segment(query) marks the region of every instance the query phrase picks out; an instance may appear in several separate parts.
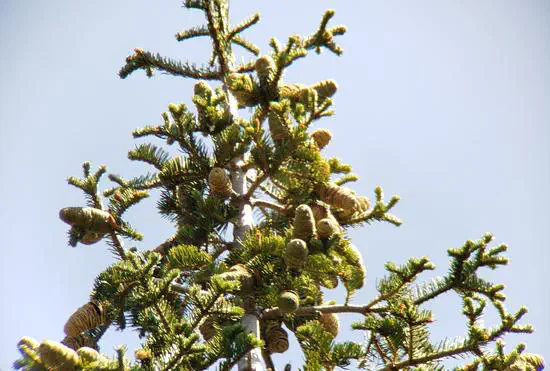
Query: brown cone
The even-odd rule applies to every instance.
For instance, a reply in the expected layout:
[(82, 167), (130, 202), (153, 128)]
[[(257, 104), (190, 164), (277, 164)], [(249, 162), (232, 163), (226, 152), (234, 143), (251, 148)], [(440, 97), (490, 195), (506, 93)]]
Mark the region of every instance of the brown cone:
[(73, 313), (64, 326), (64, 331), (67, 336), (75, 338), (79, 336), (83, 332), (90, 329), (95, 328), (106, 322), (105, 314), (101, 303), (96, 301), (92, 301), (79, 308)]
[(334, 337), (338, 336), (339, 326), (339, 320), (337, 314), (333, 313), (321, 313), (319, 319), (319, 321), (325, 330), (327, 330)]
[(265, 337), (267, 348), (270, 353), (283, 353), (289, 349), (289, 345), (288, 336), (287, 332), (283, 329), (280, 322), (276, 321), (268, 321), (266, 324)]

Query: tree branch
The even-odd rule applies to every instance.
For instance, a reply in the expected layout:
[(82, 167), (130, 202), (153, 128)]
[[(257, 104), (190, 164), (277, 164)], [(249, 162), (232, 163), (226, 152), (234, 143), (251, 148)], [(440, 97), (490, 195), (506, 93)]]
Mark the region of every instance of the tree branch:
[[(264, 186), (261, 184), (257, 186), (261, 191), (276, 201), (281, 204), (285, 204), (284, 200), (277, 196), (272, 192)], [(249, 176), (248, 178), (247, 176), (247, 180), (251, 183), (255, 182)]]
[(265, 200), (256, 199), (252, 198), (250, 201), (253, 207), (269, 208), (270, 209), (283, 213), (285, 213), (287, 210), (285, 206)]
[(165, 250), (176, 245), (177, 244), (176, 237), (175, 235), (169, 238), (165, 241), (153, 249), (152, 251), (156, 252), (164, 256), (167, 252)]
[(245, 198), (250, 198), (256, 190), (262, 183), (262, 182), (266, 180), (268, 176), (268, 174), (264, 172), (259, 178), (258, 176), (250, 186), (245, 196)]
[[(314, 306), (300, 307), (292, 314), (302, 316), (312, 315), (317, 312), (326, 313), (357, 313), (362, 314), (383, 312), (386, 309), (374, 308), (370, 305), (324, 305)], [(262, 312), (261, 317), (262, 320), (273, 319), (279, 318), (283, 316), (283, 312), (277, 307), (266, 309)]]

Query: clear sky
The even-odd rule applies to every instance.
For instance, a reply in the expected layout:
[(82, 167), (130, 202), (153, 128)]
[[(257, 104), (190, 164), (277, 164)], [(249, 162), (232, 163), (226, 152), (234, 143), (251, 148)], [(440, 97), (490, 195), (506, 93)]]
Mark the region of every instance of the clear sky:
[[(330, 128), (335, 137), (325, 153), (351, 163), (362, 179), (352, 187), (367, 195), (380, 183), (388, 195), (399, 194), (403, 198), (395, 212), (405, 221), (401, 228), (377, 224), (352, 231), (355, 244), (362, 250), (368, 270), (366, 288), (355, 296), (357, 304), (373, 297), (376, 280), (382, 277), (385, 261), (404, 262), (407, 257), (428, 255), (438, 266), (437, 275), (447, 271), (447, 250), (491, 230), (499, 243), (509, 243), (510, 265), (484, 276), (506, 284), (507, 306), (512, 311), (525, 304), (531, 309), (525, 319), (536, 326), (535, 334), (525, 337), (529, 350), (550, 358), (549, 294), (546, 273), (550, 256), (550, 148), (550, 2), (542, 0), (510, 1), (506, 0), (324, 1), (303, 0), (256, 1), (232, 0), (233, 22), (258, 10), (264, 18), (248, 36), (267, 52), (267, 42), (272, 35), (284, 41), (290, 34), (313, 32), (325, 8), (336, 8), (335, 23), (347, 24), (349, 32), (339, 40), (346, 50), (340, 59), (328, 53), (303, 59), (285, 77), (287, 81), (309, 83), (332, 77), (341, 86), (335, 99), (337, 114), (317, 125)], [(149, 81), (141, 72), (123, 81), (117, 77), (118, 70), (133, 47), (141, 47), (184, 60), (206, 62), (208, 46), (206, 39), (178, 45), (173, 33), (202, 22), (198, 13), (182, 10), (180, 1), (1, 0), (0, 5), (0, 218), (2, 251), (0, 262), (0, 369), (7, 370), (17, 357), (16, 343), (23, 335), (62, 340), (64, 323), (75, 309), (86, 302), (95, 276), (113, 261), (104, 244), (72, 249), (66, 245), (66, 226), (57, 218), (59, 208), (83, 204), (83, 195), (66, 184), (66, 176), (79, 175), (82, 161), (107, 164), (110, 171), (126, 176), (139, 175), (145, 168), (126, 159), (126, 152), (136, 144), (129, 134), (132, 129), (157, 122), (169, 102), (190, 102), (193, 82), (160, 74)], [(129, 212), (129, 220), (146, 235), (140, 249), (154, 247), (171, 233), (172, 227), (154, 212), (154, 197)], [(433, 339), (464, 334), (459, 299), (448, 294), (434, 307)], [(124, 342), (136, 349), (136, 335), (111, 331), (105, 336), (102, 351), (113, 355), (112, 344)], [(301, 356), (295, 351), (276, 357), (277, 363), (301, 363)], [(361, 334), (342, 329), (340, 340), (348, 337), (361, 342)], [(523, 336), (510, 336), (506, 342), (513, 345)], [(328, 297), (342, 300), (341, 290)], [(487, 316), (487, 323), (494, 323), (495, 316)], [(345, 319), (342, 327), (347, 329), (350, 321)]]

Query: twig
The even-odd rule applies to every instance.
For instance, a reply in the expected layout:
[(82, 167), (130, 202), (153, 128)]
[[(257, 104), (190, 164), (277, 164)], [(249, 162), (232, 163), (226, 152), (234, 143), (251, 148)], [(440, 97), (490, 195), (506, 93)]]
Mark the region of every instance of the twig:
[(275, 371), (275, 366), (271, 357), (271, 355), (269, 351), (267, 349), (263, 348), (262, 349), (262, 356), (268, 370)]
[[(272, 192), (264, 186), (260, 184), (258, 187), (263, 192), (270, 197), (280, 203), (283, 204), (285, 203), (284, 200), (277, 196)], [(252, 183), (253, 182), (255, 182), (249, 177), (247, 177), (247, 180)]]
[(233, 247), (233, 243), (231, 242), (225, 242), (220, 246), (215, 249), (211, 256), (212, 257), (212, 261), (214, 261), (224, 252), (229, 250)]
[(261, 176), (256, 178), (252, 184), (250, 186), (247, 192), (244, 197), (246, 198), (250, 198), (256, 190), (261, 184), (261, 183), (267, 179), (268, 175), (268, 174), (264, 172)]
[(156, 252), (164, 256), (167, 252), (165, 250), (176, 245), (177, 243), (176, 236), (174, 235), (153, 249), (152, 251)]
[[(317, 312), (326, 313), (357, 313), (362, 314), (383, 312), (380, 308), (374, 308), (370, 305), (328, 305), (312, 306), (300, 307), (292, 314), (302, 316), (312, 315)], [(261, 316), (262, 320), (279, 318), (283, 316), (283, 312), (279, 308), (276, 307), (264, 310)]]
[(456, 355), (467, 352), (473, 351), (473, 345), (468, 345), (461, 347), (432, 354), (412, 360), (408, 359), (404, 361), (394, 364), (392, 363), (381, 369), (376, 371), (391, 371), (406, 368), (408, 367), (426, 363), (435, 360)]
[(253, 207), (267, 208), (270, 209), (281, 212), (282, 213), (286, 213), (287, 209), (284, 205), (282, 205), (265, 200), (255, 199), (251, 199), (250, 201)]
[[(373, 342), (375, 346), (375, 348), (377, 352), (385, 363), (391, 363), (387, 356), (381, 348), (379, 343), (375, 336), (373, 338)], [(389, 369), (393, 371), (395, 369), (392, 367)]]
[(123, 244), (114, 230), (112, 230), (109, 234), (113, 245), (119, 255), (121, 259), (125, 260), (126, 258), (126, 253), (124, 249)]

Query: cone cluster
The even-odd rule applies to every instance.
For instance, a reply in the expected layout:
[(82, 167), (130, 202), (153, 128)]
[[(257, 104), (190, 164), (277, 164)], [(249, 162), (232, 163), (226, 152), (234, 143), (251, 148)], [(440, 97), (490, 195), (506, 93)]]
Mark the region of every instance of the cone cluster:
[(207, 96), (212, 95), (213, 92), (211, 88), (206, 81), (201, 80), (197, 82), (194, 86), (194, 94), (202, 97), (206, 97)]
[(320, 283), (322, 284), (320, 285), (330, 289), (333, 289), (337, 287), (339, 282), (338, 280), (338, 276), (335, 274), (331, 274), (326, 277), (324, 282)]

